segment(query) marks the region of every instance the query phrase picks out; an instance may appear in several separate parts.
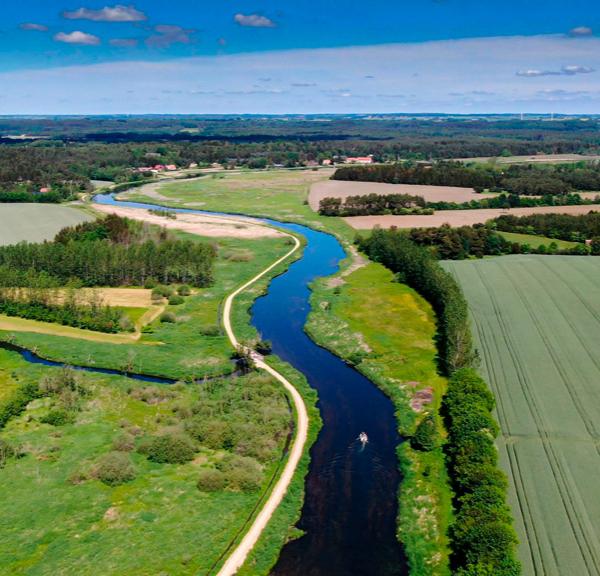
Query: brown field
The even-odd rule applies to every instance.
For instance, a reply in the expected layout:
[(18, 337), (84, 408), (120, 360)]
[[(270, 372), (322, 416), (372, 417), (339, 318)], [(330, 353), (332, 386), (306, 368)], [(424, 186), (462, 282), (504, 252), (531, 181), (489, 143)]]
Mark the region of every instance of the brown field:
[(227, 217), (193, 214), (178, 214), (175, 220), (137, 209), (105, 205), (94, 205), (95, 209), (102, 212), (115, 214), (132, 219), (139, 220), (152, 224), (196, 234), (207, 237), (263, 238), (268, 237), (279, 237), (281, 233), (272, 228), (254, 223), (242, 217)]
[(355, 229), (371, 229), (377, 226), (384, 228), (394, 227), (407, 229), (413, 228), (437, 227), (447, 224), (453, 227), (468, 226), (480, 223), (484, 223), (489, 220), (504, 215), (525, 216), (523, 215), (555, 213), (578, 215), (587, 213), (591, 211), (600, 211), (600, 205), (588, 205), (584, 206), (542, 207), (525, 208), (458, 210), (438, 211), (432, 215), (417, 215), (397, 216), (393, 215), (375, 216), (360, 216), (343, 218), (343, 219)]
[(496, 194), (485, 193), (479, 194), (470, 188), (400, 184), (392, 184), (372, 182), (356, 182), (328, 180), (313, 184), (310, 191), (309, 202), (312, 209), (318, 211), (320, 200), (326, 197), (345, 198), (349, 196), (372, 194), (384, 195), (395, 194), (407, 194), (421, 196), (427, 201), (432, 202), (446, 201), (459, 203), (482, 199), (496, 196)]

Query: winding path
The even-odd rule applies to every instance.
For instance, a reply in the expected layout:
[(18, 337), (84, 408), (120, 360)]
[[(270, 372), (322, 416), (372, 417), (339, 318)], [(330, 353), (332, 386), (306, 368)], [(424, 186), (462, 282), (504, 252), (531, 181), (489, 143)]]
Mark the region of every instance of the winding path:
[[(244, 563), (248, 555), (257, 542), (273, 514), (283, 499), (286, 493), (303, 453), (307, 438), (309, 421), (306, 406), (302, 397), (295, 387), (281, 374), (266, 363), (258, 353), (248, 350), (257, 368), (265, 371), (281, 382), (292, 398), (297, 416), (295, 437), (284, 469), (265, 504), (254, 520), (251, 526), (237, 546), (228, 557), (217, 576), (233, 576)], [(295, 242), (294, 247), (286, 254), (228, 296), (225, 302), (223, 313), (223, 324), (229, 339), (236, 349), (240, 346), (231, 325), (231, 310), (234, 299), (241, 293), (295, 253), (300, 247), (300, 242), (295, 236), (288, 234)]]

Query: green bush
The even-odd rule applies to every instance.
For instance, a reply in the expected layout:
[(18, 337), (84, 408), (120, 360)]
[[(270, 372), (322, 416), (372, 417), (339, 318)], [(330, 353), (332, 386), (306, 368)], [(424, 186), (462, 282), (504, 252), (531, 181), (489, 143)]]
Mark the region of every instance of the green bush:
[(181, 296), (189, 296), (191, 293), (191, 289), (189, 285), (182, 285), (177, 288), (177, 293)]
[(208, 468), (200, 470), (197, 485), (198, 489), (202, 492), (215, 492), (223, 490), (227, 484), (225, 476), (222, 471), (212, 468)]
[(96, 464), (93, 471), (93, 476), (105, 484), (111, 486), (117, 486), (133, 480), (136, 476), (136, 470), (128, 454), (121, 452), (113, 451), (101, 457)]
[(125, 432), (115, 438), (113, 442), (113, 450), (120, 452), (128, 452), (132, 451), (135, 447), (135, 440), (132, 434)]
[(217, 336), (221, 335), (221, 331), (218, 325), (208, 325), (206, 326), (202, 326), (200, 329), (200, 334), (204, 335), (205, 336)]
[(7, 461), (8, 460), (18, 455), (18, 450), (12, 446), (13, 445), (5, 440), (0, 438), (0, 469), (3, 468)]
[(47, 414), (40, 419), (40, 422), (54, 426), (60, 426), (68, 424), (74, 422), (74, 415), (71, 413), (61, 408), (57, 408), (52, 410)]
[(261, 465), (254, 459), (249, 457), (233, 455), (228, 455), (222, 461), (218, 463), (217, 468), (224, 474), (227, 479), (227, 484), (228, 488), (245, 492), (251, 492), (259, 489), (263, 480), (263, 473)]
[(190, 438), (183, 434), (170, 433), (153, 437), (149, 439), (141, 445), (139, 450), (146, 455), (149, 460), (158, 463), (182, 464), (193, 459), (196, 452), (195, 446)]
[(168, 298), (169, 305), (180, 305), (184, 303), (184, 298), (181, 296), (177, 295), (173, 295)]
[(163, 323), (176, 323), (177, 319), (175, 314), (172, 312), (165, 312), (161, 314), (160, 318), (160, 322)]
[(157, 285), (152, 291), (152, 295), (161, 296), (161, 297), (168, 298), (174, 294), (174, 292), (172, 288), (164, 285)]
[(423, 451), (430, 451), (439, 447), (441, 443), (441, 439), (435, 417), (432, 415), (427, 415), (418, 425), (414, 435), (411, 439), (411, 446), (415, 449)]
[(144, 288), (149, 289), (153, 289), (157, 286), (158, 282), (155, 278), (149, 277), (151, 278), (147, 278), (144, 282)]
[(19, 415), (22, 413), (30, 402), (42, 396), (39, 388), (36, 383), (27, 383), (20, 387), (5, 403), (0, 406), (0, 430), (7, 424), (10, 419)]

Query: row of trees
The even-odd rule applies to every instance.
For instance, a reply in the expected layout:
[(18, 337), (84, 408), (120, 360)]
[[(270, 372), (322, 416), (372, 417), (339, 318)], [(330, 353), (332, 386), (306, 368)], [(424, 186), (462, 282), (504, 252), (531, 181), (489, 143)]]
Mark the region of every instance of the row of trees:
[(563, 240), (579, 242), (600, 238), (600, 212), (590, 211), (589, 213), (580, 215), (556, 214), (535, 214), (519, 217), (511, 215), (503, 215), (489, 222), (499, 231), (539, 235)]
[(558, 165), (526, 165), (516, 164), (505, 167), (501, 167), (484, 164), (474, 164), (468, 165), (458, 162), (441, 161), (430, 164), (422, 164), (407, 162), (385, 165), (363, 166), (351, 166), (338, 168), (332, 178), (336, 180), (378, 182), (388, 183), (468, 187), (480, 191), (487, 190), (499, 192), (507, 192), (512, 195), (523, 196), (562, 196), (574, 191), (600, 190), (600, 163), (594, 162)]
[(328, 197), (320, 200), (319, 213), (325, 216), (350, 216), (367, 215), (423, 213), (426, 203), (423, 197), (419, 196), (404, 194), (391, 194), (387, 195), (371, 194), (361, 195), (350, 196), (345, 199)]
[[(446, 374), (451, 376), (442, 408), (448, 434), (444, 447), (449, 474), (454, 492), (455, 519), (450, 530), (452, 572), (464, 576), (479, 574), (492, 574), (499, 576), (518, 576), (521, 567), (516, 557), (517, 538), (513, 528), (511, 512), (506, 503), (507, 479), (499, 467), (494, 440), (498, 433), (498, 426), (492, 415), (494, 400), (486, 385), (472, 368), (476, 355), (473, 348), (466, 301), (460, 288), (452, 276), (444, 271), (428, 248), (416, 245), (407, 235), (394, 230), (383, 231), (376, 228), (370, 238), (359, 240), (358, 245), (370, 258), (383, 264), (398, 274), (399, 279), (413, 287), (431, 303), (437, 315), (439, 324), (438, 347), (442, 368)], [(411, 443), (417, 450), (431, 450), (440, 444), (435, 416), (426, 416), (418, 426)]]

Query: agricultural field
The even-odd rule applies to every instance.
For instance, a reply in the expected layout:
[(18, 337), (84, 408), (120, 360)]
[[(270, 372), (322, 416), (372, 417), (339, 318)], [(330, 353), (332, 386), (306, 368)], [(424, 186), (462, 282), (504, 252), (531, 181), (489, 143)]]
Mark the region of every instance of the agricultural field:
[(542, 245), (548, 246), (553, 243), (557, 245), (559, 249), (564, 250), (575, 248), (578, 244), (574, 242), (533, 235), (499, 231), (498, 234), (510, 242), (522, 244), (527, 244), (533, 248), (537, 248)]
[(434, 186), (403, 184), (391, 184), (375, 182), (356, 182), (348, 181), (328, 180), (313, 184), (310, 191), (309, 204), (313, 210), (318, 211), (320, 201), (324, 198), (329, 197), (345, 199), (349, 196), (376, 194), (380, 195), (403, 194), (421, 196), (428, 202), (453, 202), (460, 203), (494, 197), (498, 194), (488, 193), (476, 193), (473, 189), (447, 186)]
[(600, 503), (597, 496), (597, 472), (600, 465), (600, 359), (600, 258), (520, 255), (473, 261), (446, 261), (443, 266), (457, 277), (468, 300), (481, 361), (481, 373), (491, 386), (497, 399), (497, 413), (502, 432), (500, 447), (502, 464), (510, 479), (510, 499), (520, 538), (520, 555), (526, 575), (562, 576), (568, 574), (590, 576), (600, 574)]
[(356, 230), (371, 229), (377, 226), (384, 228), (398, 227), (403, 229), (437, 227), (447, 224), (453, 227), (470, 226), (496, 218), (503, 215), (526, 216), (524, 215), (556, 213), (576, 215), (585, 214), (591, 211), (600, 211), (600, 205), (578, 205), (573, 206), (516, 208), (508, 209), (441, 210), (431, 215), (407, 215), (355, 216), (342, 219)]
[(93, 216), (83, 211), (66, 206), (51, 204), (0, 204), (0, 245), (14, 244), (22, 241), (39, 242), (52, 239), (62, 228), (93, 220)]
[(155, 385), (115, 376), (102, 376), (26, 364), (17, 353), (0, 350), (0, 412), (16, 388), (37, 382), (42, 396), (29, 402), (24, 411), (12, 417), (1, 431), (0, 492), (5, 495), (0, 504), (0, 564), (2, 574), (71, 575), (207, 574), (217, 566), (240, 530), (251, 517), (273, 475), (277, 475), (292, 416), (279, 384), (267, 376), (254, 374), (197, 385)]
[(595, 161), (600, 160), (600, 156), (596, 155), (570, 154), (538, 154), (526, 156), (509, 156), (487, 157), (460, 158), (455, 160), (467, 163), (475, 162), (478, 163), (490, 163), (506, 165), (511, 164), (556, 164), (591, 161)]

